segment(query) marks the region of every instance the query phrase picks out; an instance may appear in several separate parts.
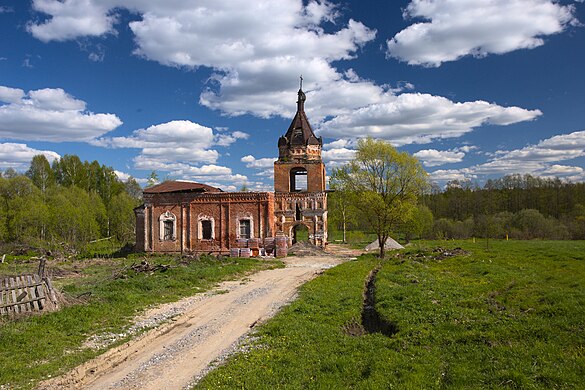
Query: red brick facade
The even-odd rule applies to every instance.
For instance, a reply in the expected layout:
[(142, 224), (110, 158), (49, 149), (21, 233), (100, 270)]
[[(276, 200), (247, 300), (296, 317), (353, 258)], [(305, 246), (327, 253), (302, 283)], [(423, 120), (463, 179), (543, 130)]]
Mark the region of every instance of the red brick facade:
[(217, 252), (222, 253), (228, 252), (231, 247), (236, 247), (237, 238), (265, 238), (274, 236), (274, 197), (273, 193), (239, 192), (231, 193), (230, 192), (185, 193), (177, 192), (144, 194), (144, 205), (137, 209), (137, 234), (136, 245), (138, 250), (150, 252)]
[(201, 252), (229, 253), (230, 248), (236, 248), (238, 238), (268, 238), (283, 234), (287, 236), (291, 245), (295, 241), (297, 228), (307, 227), (310, 242), (323, 247), (327, 241), (327, 195), (325, 189), (325, 166), (321, 159), (322, 139), (315, 137), (304, 112), (305, 94), (299, 89), (298, 109), (288, 131), (279, 141), (279, 157), (274, 166), (274, 183), (275, 193), (263, 192), (224, 192), (217, 188), (193, 182), (169, 181), (144, 190), (144, 204), (136, 209), (136, 247), (137, 251), (186, 253)]

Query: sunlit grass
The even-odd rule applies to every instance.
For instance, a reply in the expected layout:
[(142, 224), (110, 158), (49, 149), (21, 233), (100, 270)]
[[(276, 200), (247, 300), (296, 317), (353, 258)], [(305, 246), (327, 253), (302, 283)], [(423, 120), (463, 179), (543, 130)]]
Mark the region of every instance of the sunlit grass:
[[(253, 270), (282, 266), (282, 263), (250, 259), (225, 259), (220, 261), (212, 257), (186, 262), (174, 257), (150, 257), (147, 261), (151, 264), (168, 264), (172, 267), (165, 272), (137, 273), (128, 267), (141, 259), (127, 259), (99, 261), (82, 260), (61, 265), (69, 271), (77, 269), (80, 274), (56, 280), (55, 284), (70, 302), (75, 302), (77, 296), (83, 298), (57, 312), (11, 320), (0, 318), (0, 384), (12, 388), (30, 388), (41, 379), (50, 376), (55, 376), (103, 352), (80, 347), (90, 335), (107, 332), (120, 333), (127, 328), (133, 316), (150, 305), (173, 301), (208, 289), (221, 280), (229, 279)], [(7, 269), (13, 269), (14, 265), (5, 265)], [(51, 263), (52, 268), (60, 265)], [(0, 267), (0, 274), (5, 270)]]
[[(346, 335), (343, 330), (348, 323), (359, 322), (365, 277), (380, 262), (367, 255), (331, 270), (302, 288), (300, 298), (259, 330), (257, 348), (237, 355), (226, 365), (209, 374), (200, 384), (199, 388), (395, 388), (399, 389), (458, 388), (585, 388), (585, 288), (584, 241), (491, 241), (489, 252), (484, 242), (464, 241), (443, 241), (418, 243), (401, 252), (405, 254), (384, 261), (377, 278), (377, 307), (382, 316), (398, 325), (398, 333), (391, 337), (373, 334), (356, 337)], [(445, 248), (461, 247), (470, 253), (438, 260), (430, 249), (440, 245)]]

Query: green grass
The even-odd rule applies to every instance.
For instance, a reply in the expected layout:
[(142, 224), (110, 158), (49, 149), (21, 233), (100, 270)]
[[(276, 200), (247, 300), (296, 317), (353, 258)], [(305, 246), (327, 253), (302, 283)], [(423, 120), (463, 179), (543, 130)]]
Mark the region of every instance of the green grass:
[[(398, 325), (398, 333), (391, 337), (375, 334), (355, 337), (344, 334), (344, 326), (360, 320), (363, 287), (368, 272), (380, 263), (374, 257), (364, 256), (328, 271), (302, 288), (299, 299), (258, 330), (259, 339), (251, 350), (237, 354), (225, 365), (212, 372), (199, 384), (198, 388), (241, 388), (252, 389), (275, 388), (355, 388), (363, 389), (520, 388), (540, 389), (563, 388), (585, 388), (585, 241), (492, 241), (488, 252), (484, 242), (442, 241), (416, 244), (403, 251), (404, 255), (385, 260), (377, 278), (376, 306), (382, 316)], [(471, 254), (437, 260), (428, 249), (440, 246), (450, 248), (461, 246)]]
[[(171, 268), (165, 272), (137, 273), (128, 268), (134, 262), (139, 263), (141, 259), (102, 260), (96, 261), (83, 260), (59, 264), (51, 263), (47, 270), (64, 269), (69, 276), (55, 280), (55, 284), (70, 301), (75, 301), (75, 297), (84, 296), (84, 301), (68, 306), (57, 312), (31, 316), (10, 321), (0, 316), (0, 384), (12, 388), (30, 388), (41, 379), (62, 373), (102, 352), (80, 347), (89, 335), (107, 332), (119, 333), (128, 327), (132, 317), (150, 305), (173, 301), (208, 289), (219, 281), (236, 277), (255, 270), (283, 266), (280, 262), (259, 261), (252, 259), (225, 259), (221, 261), (211, 258), (181, 263), (180, 259), (171, 257), (149, 257), (149, 264), (172, 264)], [(15, 268), (15, 264), (4, 264), (0, 274), (6, 274), (5, 270)]]

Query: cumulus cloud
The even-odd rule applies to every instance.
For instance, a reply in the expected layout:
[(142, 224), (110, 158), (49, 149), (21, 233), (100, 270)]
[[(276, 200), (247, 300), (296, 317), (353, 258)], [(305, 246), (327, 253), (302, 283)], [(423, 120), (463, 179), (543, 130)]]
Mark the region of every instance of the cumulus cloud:
[(273, 168), (276, 158), (263, 158), (257, 159), (253, 156), (252, 155), (248, 155), (241, 158), (241, 161), (245, 163), (247, 168), (264, 169), (269, 168)]
[(69, 40), (84, 36), (99, 36), (109, 33), (114, 33), (113, 26), (116, 20), (115, 15), (111, 14), (107, 5), (108, 1), (74, 0), (54, 1), (56, 0), (33, 0), (33, 10), (52, 16), (48, 19), (41, 22), (30, 22), (27, 26), (27, 30), (35, 37), (44, 42)]
[(443, 165), (445, 164), (461, 162), (465, 156), (465, 152), (451, 150), (441, 151), (434, 149), (427, 149), (425, 150), (421, 150), (413, 154), (416, 157), (422, 161), (424, 166), (430, 167)]
[[(297, 82), (291, 75), (298, 75), (310, 69), (311, 74), (306, 81), (306, 90), (325, 91), (337, 85), (346, 92), (335, 100), (349, 99), (351, 108), (365, 95), (365, 89), (372, 89), (372, 84), (360, 80), (355, 74), (339, 72), (330, 64), (334, 61), (352, 59), (362, 46), (374, 39), (376, 32), (355, 20), (339, 21), (336, 6), (327, 1), (282, 0), (277, 2), (269, 0), (258, 0), (252, 3), (242, 0), (172, 1), (109, 0), (105, 1), (91, 0), (33, 0), (34, 9), (48, 16), (45, 20), (29, 23), (29, 30), (33, 36), (44, 41), (73, 39), (82, 37), (103, 35), (115, 31), (115, 9), (126, 8), (141, 16), (140, 20), (130, 22), (129, 26), (135, 37), (136, 46), (135, 54), (168, 66), (196, 68), (202, 66), (214, 69), (208, 88), (201, 94), (200, 103), (232, 115), (250, 113), (264, 117), (276, 115), (290, 116), (292, 95)], [(336, 30), (327, 33), (321, 25), (326, 22), (335, 22)], [(346, 83), (356, 84), (348, 91)]]
[(500, 176), (515, 173), (549, 177), (553, 176), (562, 177), (572, 180), (581, 180), (585, 179), (582, 168), (558, 164), (558, 162), (566, 161), (585, 156), (585, 131), (578, 131), (573, 133), (557, 135), (541, 141), (534, 145), (529, 145), (519, 149), (494, 154), (492, 159), (488, 162), (457, 170), (439, 170), (431, 173), (431, 177), (438, 181), (442, 181), (449, 177), (465, 178), (472, 178), (484, 175), (496, 175)]
[(109, 148), (129, 148), (140, 149), (139, 153), (133, 160), (135, 169), (161, 171), (168, 172), (169, 177), (173, 177), (199, 181), (207, 183), (211, 180), (227, 188), (232, 188), (225, 183), (242, 183), (248, 178), (238, 174), (234, 174), (230, 168), (218, 165), (216, 163), (220, 155), (214, 146), (227, 146), (240, 139), (248, 139), (248, 134), (238, 131), (231, 133), (225, 129), (221, 129), (222, 133), (214, 133), (211, 128), (186, 120), (176, 120), (136, 130), (128, 137), (104, 137), (91, 141), (93, 145)]
[[(274, 174), (274, 163), (278, 158), (260, 158), (258, 159), (251, 155), (247, 155), (243, 157), (242, 156), (241, 161), (245, 163), (247, 168), (255, 169), (256, 171), (255, 176), (264, 177), (268, 179), (272, 179)], [(267, 186), (265, 184), (261, 185), (257, 183), (255, 186), (250, 186), (249, 183), (246, 183), (250, 188), (256, 190), (260, 190), (260, 188), (264, 188)]]
[(92, 141), (93, 145), (112, 148), (136, 148), (141, 149), (140, 155), (135, 158), (136, 167), (140, 169), (168, 170), (173, 169), (173, 163), (181, 162), (188, 163), (215, 163), (219, 156), (218, 151), (212, 149), (215, 137), (211, 128), (186, 120), (178, 120), (151, 126), (145, 129), (135, 130), (129, 137), (120, 137), (102, 138)]
[(325, 137), (344, 138), (369, 136), (388, 140), (397, 146), (412, 143), (427, 143), (437, 138), (445, 138), (458, 137), (484, 124), (505, 125), (533, 119), (543, 114), (540, 110), (528, 110), (517, 107), (503, 107), (496, 104), (481, 101), (458, 103), (443, 97), (417, 93), (407, 93), (396, 96), (385, 96), (384, 102), (369, 105), (335, 117), (325, 122), (320, 126), (319, 133)]
[(58, 142), (71, 141), (89, 141), (110, 131), (121, 125), (122, 121), (114, 114), (95, 114), (86, 110), (86, 103), (73, 97), (60, 88), (49, 88), (37, 90), (32, 90), (26, 93), (21, 89), (0, 86), (0, 137), (10, 139)]
[(39, 150), (31, 148), (25, 144), (15, 143), (0, 143), (0, 168), (5, 169), (12, 168), (18, 171), (24, 171), (28, 168), (33, 157), (40, 154), (44, 155), (51, 164), (53, 160), (61, 158), (61, 156), (57, 153), (52, 151), (43, 150)]
[[(117, 0), (34, 0), (36, 10), (48, 15), (47, 20), (30, 24), (29, 31), (41, 40), (62, 40), (110, 33), (115, 30), (116, 9), (127, 8), (140, 17), (129, 24), (136, 43), (135, 54), (164, 65), (189, 68), (206, 67), (212, 69), (212, 73), (198, 101), (201, 105), (232, 115), (250, 114), (265, 118), (276, 116), (290, 118), (294, 113), (296, 97), (291, 93), (297, 86), (296, 75), (305, 73), (304, 87), (308, 98), (307, 113), (316, 128), (321, 128), (324, 137), (347, 138), (366, 135), (393, 140), (397, 144), (428, 141), (433, 138), (456, 137), (482, 124), (503, 125), (536, 118), (541, 112), (483, 102), (455, 103), (445, 98), (429, 95), (403, 92), (415, 88), (409, 81), (402, 81), (394, 88), (363, 79), (352, 69), (340, 71), (333, 64), (355, 58), (363, 46), (374, 40), (377, 32), (356, 20), (344, 19), (339, 7), (326, 0), (283, 0), (276, 2), (269, 0), (258, 0), (251, 3), (246, 0), (161, 1)], [(219, 135), (217, 145), (227, 145), (234, 141), (235, 132), (231, 138)], [(92, 28), (87, 27), (83, 18), (95, 18)], [(568, 11), (567, 7), (553, 5), (552, 8)], [(83, 14), (79, 22), (73, 20)]]
[(573, 5), (562, 5), (554, 0), (475, 0), (471, 1), (449, 0), (412, 0), (404, 11), (404, 19), (422, 19), (396, 34), (393, 38), (387, 41), (387, 55), (407, 62), (412, 65), (439, 66), (444, 62), (453, 61), (468, 55), (482, 57), (492, 54), (502, 54), (521, 49), (531, 49), (543, 45), (545, 37), (566, 30), (568, 26), (579, 24), (574, 15), (575, 9)]
[(249, 138), (249, 134), (239, 131), (234, 131), (233, 133), (229, 134), (217, 134), (215, 137), (215, 143), (219, 146), (229, 146), (238, 140), (243, 139), (247, 139)]
[(325, 162), (327, 166), (331, 168), (344, 165), (354, 158), (355, 154), (355, 150), (342, 147), (343, 148), (334, 148), (322, 151), (322, 157)]

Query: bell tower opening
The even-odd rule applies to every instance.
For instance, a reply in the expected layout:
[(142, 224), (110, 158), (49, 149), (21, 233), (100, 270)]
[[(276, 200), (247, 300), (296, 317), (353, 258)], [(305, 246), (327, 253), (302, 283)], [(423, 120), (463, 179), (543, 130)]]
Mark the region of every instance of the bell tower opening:
[(290, 192), (307, 192), (307, 170), (304, 168), (293, 168), (290, 172)]

